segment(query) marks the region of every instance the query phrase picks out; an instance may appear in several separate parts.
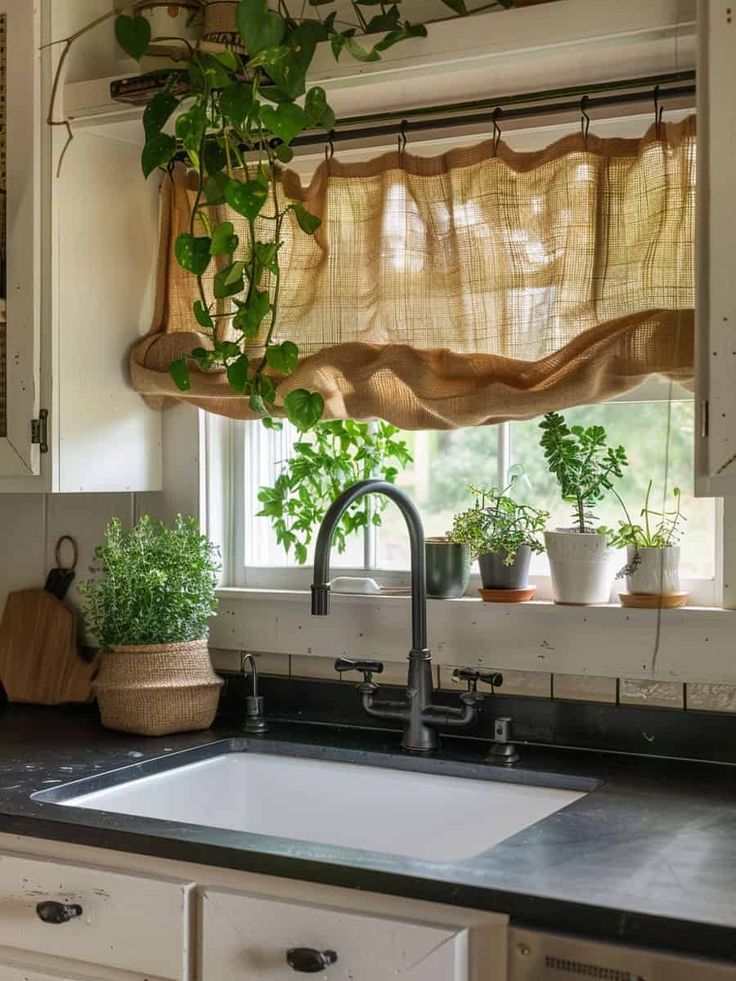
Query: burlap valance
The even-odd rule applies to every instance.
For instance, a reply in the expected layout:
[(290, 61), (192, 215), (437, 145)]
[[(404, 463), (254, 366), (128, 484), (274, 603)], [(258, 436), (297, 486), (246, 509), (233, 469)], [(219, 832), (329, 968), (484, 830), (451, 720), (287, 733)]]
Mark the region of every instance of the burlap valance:
[[(384, 418), (404, 428), (450, 428), (532, 417), (548, 410), (611, 398), (657, 372), (690, 385), (693, 373), (695, 122), (662, 125), (659, 140), (653, 128), (640, 141), (572, 135), (537, 153), (516, 153), (502, 142), (494, 157), (492, 141), (429, 159), (394, 152), (360, 165), (325, 161), (306, 190), (291, 171), (283, 174), (284, 193), (324, 219), (314, 238), (285, 224), (279, 336), (295, 340), (304, 355), (297, 372), (277, 385), (280, 396), (298, 386), (323, 393), (327, 418)], [(247, 400), (231, 392), (222, 373), (202, 373), (193, 366), (191, 391), (182, 397), (168, 375), (169, 362), (204, 342), (193, 321), (196, 282), (178, 267), (172, 251), (176, 234), (188, 229), (191, 194), (184, 173), (165, 183), (157, 310), (153, 332), (134, 347), (131, 364), (134, 387), (152, 399), (183, 398), (214, 412), (240, 418), (249, 416)], [(223, 206), (215, 220), (244, 221)]]

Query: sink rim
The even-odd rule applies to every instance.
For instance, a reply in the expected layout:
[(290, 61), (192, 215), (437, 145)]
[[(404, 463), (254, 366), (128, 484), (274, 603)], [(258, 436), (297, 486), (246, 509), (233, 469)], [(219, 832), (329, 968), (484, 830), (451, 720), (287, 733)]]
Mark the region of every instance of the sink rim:
[[(458, 779), (515, 784), (581, 792), (587, 795), (604, 786), (604, 781), (597, 778), (551, 771), (526, 769), (518, 766), (506, 767), (486, 763), (446, 759), (439, 755), (423, 756), (357, 749), (257, 736), (229, 736), (198, 746), (167, 752), (149, 759), (139, 760), (33, 792), (29, 798), (38, 803), (63, 804), (72, 798), (117, 786), (229, 753), (269, 755), (341, 763), (352, 765), (439, 775)], [(99, 811), (99, 813), (116, 814), (116, 811)]]

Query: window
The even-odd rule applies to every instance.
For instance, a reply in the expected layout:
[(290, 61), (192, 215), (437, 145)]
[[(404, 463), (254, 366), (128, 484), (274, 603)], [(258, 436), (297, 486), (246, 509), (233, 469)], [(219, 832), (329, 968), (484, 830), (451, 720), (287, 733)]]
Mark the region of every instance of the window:
[[(653, 478), (659, 506), (666, 472), (668, 493), (680, 486), (683, 510), (687, 518), (682, 543), (682, 572), (694, 603), (711, 605), (715, 602), (716, 549), (718, 514), (715, 500), (693, 497), (693, 445), (694, 403), (686, 391), (674, 389), (665, 381), (654, 381), (617, 401), (567, 410), (564, 415), (573, 423), (604, 425), (612, 445), (624, 444), (631, 462), (619, 489), (633, 517), (640, 509), (649, 479)], [(468, 482), (481, 487), (507, 483), (510, 466), (522, 464), (525, 476), (515, 490), (521, 499), (551, 512), (550, 527), (569, 525), (569, 507), (559, 500), (557, 485), (549, 475), (539, 443), (538, 419), (489, 427), (450, 431), (404, 432), (415, 461), (396, 480), (412, 497), (422, 512), (427, 535), (442, 535), (450, 529), (453, 514), (472, 503)], [(310, 577), (310, 566), (302, 567), (277, 544), (268, 519), (259, 517), (258, 488), (275, 480), (297, 434), (287, 425), (280, 433), (267, 430), (257, 423), (236, 424), (238, 459), (234, 498), (236, 537), (233, 574), (236, 585), (290, 588), (305, 587)], [(409, 552), (405, 526), (398, 510), (391, 504), (384, 510), (381, 528), (368, 527), (360, 536), (352, 536), (345, 554), (332, 553), (332, 566), (336, 575), (369, 576), (380, 584), (393, 585), (407, 578)], [(536, 556), (532, 570), (541, 598), (551, 597), (546, 555)], [(602, 523), (615, 526), (622, 513), (616, 500), (606, 500), (595, 512)]]

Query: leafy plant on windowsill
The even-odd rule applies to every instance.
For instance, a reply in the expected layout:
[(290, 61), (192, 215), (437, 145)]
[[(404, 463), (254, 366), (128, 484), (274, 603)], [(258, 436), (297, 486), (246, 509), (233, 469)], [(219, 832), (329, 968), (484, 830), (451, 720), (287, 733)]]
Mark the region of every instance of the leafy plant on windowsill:
[[(278, 542), (288, 554), (293, 547), (297, 562), (303, 564), (307, 561), (308, 547), (332, 501), (345, 489), (360, 480), (376, 477), (392, 482), (412, 458), (404, 441), (396, 438), (399, 429), (385, 422), (365, 423), (347, 420), (318, 423), (295, 443), (293, 456), (285, 462), (283, 470), (272, 487), (261, 487), (258, 497), (263, 506), (258, 516), (269, 517)], [(335, 531), (334, 541), (340, 553), (345, 552), (347, 536), (362, 530), (371, 522), (378, 527), (381, 523), (381, 512), (388, 502), (383, 498), (373, 497), (369, 503), (365, 500), (357, 502), (343, 516)]]
[(604, 498), (607, 492), (611, 492), (624, 507), (623, 502), (615, 489), (614, 481), (623, 477), (623, 470), (629, 464), (624, 446), (614, 448), (607, 446), (607, 434), (603, 426), (568, 426), (563, 416), (556, 412), (548, 412), (539, 425), (542, 432), (541, 443), (550, 472), (556, 477), (560, 487), (562, 500), (575, 505), (572, 514), (575, 532), (611, 534), (607, 528), (597, 527), (597, 519), (591, 509)]
[(208, 620), (218, 609), (215, 594), (220, 566), (215, 546), (200, 533), (195, 518), (178, 515), (172, 528), (144, 515), (130, 531), (125, 531), (119, 519), (113, 518), (106, 526), (103, 543), (95, 551), (94, 578), (79, 583), (85, 621), (102, 648), (108, 649), (119, 646), (179, 643), (206, 638), (208, 631)]
[[(401, 19), (400, 3), (385, 4), (370, 0), (353, 0), (354, 23), (340, 21), (332, 0), (310, 0), (311, 16), (304, 16), (305, 4), (280, 0), (271, 7), (268, 0), (239, 0), (236, 23), (248, 57), (228, 49), (216, 55), (194, 47), (188, 69), (189, 92), (176, 96), (169, 86), (152, 100), (144, 114), (145, 143), (141, 160), (145, 176), (169, 165), (181, 149), (197, 179), (189, 230), (179, 235), (174, 248), (178, 263), (197, 280), (198, 298), (193, 306), (193, 318), (208, 342), (170, 364), (170, 375), (181, 392), (189, 390), (191, 361), (202, 371), (225, 370), (231, 389), (248, 399), (250, 410), (274, 427), (273, 414), (284, 414), (300, 431), (308, 431), (322, 417), (324, 406), (321, 394), (296, 388), (279, 403), (274, 379), (290, 375), (298, 367), (300, 352), (297, 344), (279, 334), (279, 306), (284, 222), (296, 222), (301, 231), (313, 236), (322, 222), (299, 202), (284, 199), (279, 167), (292, 159), (291, 142), (307, 129), (333, 129), (336, 117), (321, 86), (307, 88), (307, 77), (319, 42), (329, 42), (336, 59), (344, 52), (361, 62), (378, 61), (384, 51), (410, 38), (426, 36), (426, 27)], [(140, 19), (123, 15), (116, 20), (116, 37), (128, 55), (141, 59), (150, 41)], [(247, 241), (240, 242), (230, 221), (213, 226), (210, 209), (225, 204), (247, 221)], [(442, 0), (455, 14), (467, 13), (464, 0)], [(214, 263), (218, 266), (209, 292), (204, 276)], [(173, 136), (164, 129), (174, 113), (179, 113)], [(360, 42), (360, 35), (373, 35), (369, 47)], [(373, 6), (381, 10), (369, 17)]]
[(541, 537), (550, 513), (517, 502), (511, 495), (515, 485), (522, 474), (519, 468), (512, 468), (510, 483), (504, 488), (495, 487), (486, 491), (469, 484), (467, 489), (476, 495), (474, 506), (455, 516), (448, 537), (451, 541), (467, 544), (473, 560), (486, 553), (504, 553), (504, 565), (513, 566), (518, 551), (524, 544), (537, 554), (545, 552)]
[(674, 509), (658, 511), (650, 507), (653, 480), (650, 479), (645, 496), (644, 506), (639, 513), (644, 522), (640, 524), (633, 523), (627, 511), (625, 521), (620, 521), (617, 529), (611, 534), (610, 543), (617, 548), (633, 546), (635, 550), (632, 560), (617, 573), (617, 579), (632, 575), (641, 564), (641, 557), (638, 550), (645, 548), (666, 549), (676, 546), (684, 532), (683, 523), (687, 520), (681, 510), (681, 491), (679, 487), (675, 487), (672, 492), (675, 502)]

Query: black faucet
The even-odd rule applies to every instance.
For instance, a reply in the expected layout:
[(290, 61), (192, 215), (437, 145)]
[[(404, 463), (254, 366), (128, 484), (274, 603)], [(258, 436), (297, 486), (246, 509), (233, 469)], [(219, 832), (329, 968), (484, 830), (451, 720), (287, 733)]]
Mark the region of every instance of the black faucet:
[(397, 504), (407, 524), (410, 539), (411, 563), (412, 646), (409, 655), (408, 680), (405, 699), (401, 701), (375, 701), (374, 696), (378, 688), (371, 676), (384, 670), (381, 661), (357, 661), (347, 658), (339, 658), (335, 665), (337, 672), (356, 670), (363, 672), (364, 680), (358, 687), (366, 714), (380, 719), (400, 721), (406, 723), (401, 747), (412, 752), (427, 752), (435, 749), (438, 741), (436, 729), (441, 726), (455, 728), (469, 726), (477, 717), (477, 706), (481, 698), (476, 689), (479, 672), (467, 678), (468, 690), (460, 696), (461, 708), (432, 704), (432, 664), (427, 642), (425, 563), (425, 539), (421, 518), (411, 499), (395, 485), (378, 479), (369, 479), (357, 483), (346, 489), (330, 506), (321, 525), (316, 543), (312, 592), (312, 615), (325, 616), (329, 614), (330, 601), (330, 552), (334, 530), (346, 509), (358, 499), (370, 493), (382, 494)]

